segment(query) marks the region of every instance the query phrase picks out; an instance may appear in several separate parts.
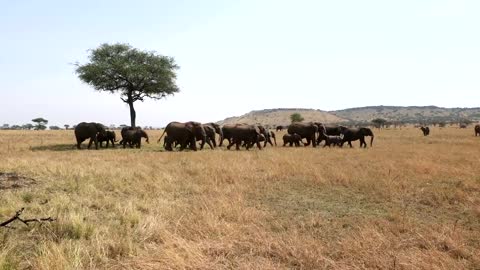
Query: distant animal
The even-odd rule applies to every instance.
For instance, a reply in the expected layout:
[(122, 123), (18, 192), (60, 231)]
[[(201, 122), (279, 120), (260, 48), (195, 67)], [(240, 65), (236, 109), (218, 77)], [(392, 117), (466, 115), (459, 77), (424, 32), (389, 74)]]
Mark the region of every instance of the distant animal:
[(281, 125), (277, 125), (279, 126), (276, 126), (276, 131), (282, 131), (285, 127)]
[(475, 131), (475, 136), (480, 136), (480, 124), (476, 124), (478, 125), (475, 125), (474, 129)]
[(141, 148), (141, 140), (142, 138), (146, 138), (146, 142), (149, 143), (149, 138), (146, 132), (139, 127), (123, 127), (121, 131), (122, 140), (121, 140), (120, 144), (122, 144), (124, 149), (128, 143), (131, 148), (135, 147), (137, 148)]
[(422, 130), (424, 136), (428, 136), (430, 132), (430, 130), (428, 126), (426, 127), (423, 126), (419, 128)]
[(325, 141), (325, 143), (324, 147), (328, 146), (329, 147), (332, 145), (342, 147), (344, 142), (343, 143), (344, 134), (336, 135), (328, 135), (325, 133), (323, 133), (323, 137)]
[(290, 147), (292, 147), (294, 143), (296, 147), (299, 147), (302, 140), (301, 136), (295, 133), (293, 134), (285, 134), (282, 138), (284, 143), (283, 144), (284, 148), (288, 143)]
[(467, 128), (467, 124), (463, 123), (462, 122), (459, 126), (459, 128), (463, 129)]
[(90, 139), (88, 146), (89, 150), (93, 142), (94, 144), (95, 142), (95, 148), (98, 149), (98, 140), (97, 138), (98, 134), (105, 134), (105, 129), (103, 125), (99, 123), (92, 122), (88, 123), (84, 122), (82, 122), (75, 126), (75, 127), (74, 131), (77, 143), (77, 149), (81, 149), (80, 144), (87, 139)]
[(105, 133), (100, 133), (97, 135), (97, 139), (100, 146), (101, 147), (103, 147), (103, 142), (106, 142), (106, 148), (108, 148), (110, 142), (112, 145), (112, 147), (115, 147), (115, 144), (113, 143), (117, 142), (116, 137), (116, 135), (114, 131), (107, 130)]

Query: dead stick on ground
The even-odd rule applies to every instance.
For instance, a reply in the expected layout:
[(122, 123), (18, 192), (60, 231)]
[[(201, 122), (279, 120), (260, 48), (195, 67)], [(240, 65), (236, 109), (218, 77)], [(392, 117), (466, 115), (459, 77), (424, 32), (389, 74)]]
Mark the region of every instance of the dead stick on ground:
[(28, 223), (36, 222), (40, 222), (38, 223), (45, 222), (51, 222), (55, 221), (55, 219), (50, 217), (46, 218), (42, 218), (26, 219), (25, 220), (21, 218), (20, 217), (20, 216), (24, 210), (24, 208), (23, 208), (19, 210), (18, 210), (14, 216), (9, 219), (5, 221), (0, 223), (0, 227), (8, 227), (8, 225), (16, 220), (18, 220), (28, 226), (30, 224)]

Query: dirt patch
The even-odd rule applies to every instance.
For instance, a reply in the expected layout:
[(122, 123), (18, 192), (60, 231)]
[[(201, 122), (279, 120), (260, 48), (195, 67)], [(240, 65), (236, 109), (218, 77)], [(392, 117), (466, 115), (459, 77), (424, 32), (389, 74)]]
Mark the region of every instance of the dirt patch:
[(26, 187), (30, 186), (36, 183), (35, 179), (22, 176), (21, 176), (16, 173), (12, 172), (8, 173), (4, 172), (0, 172), (0, 190), (7, 189), (14, 189)]

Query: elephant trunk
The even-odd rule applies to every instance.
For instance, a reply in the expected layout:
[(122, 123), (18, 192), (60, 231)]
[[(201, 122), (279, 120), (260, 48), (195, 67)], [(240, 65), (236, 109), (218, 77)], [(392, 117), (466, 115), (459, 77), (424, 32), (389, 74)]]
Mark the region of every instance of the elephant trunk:
[(144, 135), (146, 136), (146, 143), (150, 144), (149, 143), (149, 139), (148, 135)]
[(374, 136), (372, 132), (370, 145), (372, 148), (373, 144)]

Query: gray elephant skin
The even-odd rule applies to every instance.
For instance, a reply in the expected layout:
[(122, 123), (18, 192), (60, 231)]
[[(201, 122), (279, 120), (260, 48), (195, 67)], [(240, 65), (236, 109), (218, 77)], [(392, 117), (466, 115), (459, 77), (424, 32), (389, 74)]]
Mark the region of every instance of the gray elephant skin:
[[(212, 122), (204, 124), (204, 126), (211, 126), (219, 136), (219, 141), (221, 142), (223, 139), (223, 133), (222, 129), (220, 125)], [(216, 143), (214, 145), (216, 148)], [(219, 146), (221, 146), (220, 144)]]
[(94, 144), (95, 142), (95, 148), (98, 149), (98, 142), (97, 138), (98, 134), (100, 134), (104, 135), (105, 133), (105, 129), (103, 125), (99, 123), (92, 122), (88, 123), (86, 122), (82, 122), (75, 126), (74, 131), (77, 143), (77, 149), (81, 149), (80, 145), (84, 141), (88, 139), (90, 139), (88, 146), (89, 150), (93, 142)]
[(117, 142), (116, 137), (116, 135), (114, 131), (107, 130), (103, 135), (103, 133), (99, 133), (97, 136), (98, 144), (99, 142), (100, 147), (103, 147), (103, 142), (106, 142), (106, 148), (108, 148), (110, 142), (112, 145), (112, 147), (115, 147), (115, 144), (113, 143)]
[(286, 134), (282, 137), (284, 144), (283, 143), (284, 148), (288, 143), (291, 148), (294, 144), (297, 147), (299, 147), (302, 140), (301, 136), (295, 133), (293, 134)]
[(360, 140), (360, 147), (362, 147), (366, 148), (367, 146), (365, 139), (366, 135), (371, 137), (370, 146), (372, 147), (373, 145), (374, 135), (371, 129), (369, 128), (361, 127), (363, 128), (351, 128), (341, 127), (341, 134), (343, 134), (343, 143), (347, 142), (350, 147), (353, 147), (351, 143), (353, 141)]
[(239, 150), (242, 142), (246, 142), (246, 147), (247, 151), (253, 144), (256, 144), (259, 149), (261, 149), (260, 140), (259, 140), (261, 133), (257, 125), (239, 124), (233, 125), (224, 125), (222, 128), (224, 139), (229, 139), (229, 144), (226, 149), (230, 149), (235, 143), (236, 147), (236, 150)]
[(135, 147), (137, 148), (141, 148), (141, 140), (142, 138), (146, 138), (146, 143), (149, 143), (149, 138), (147, 133), (139, 127), (123, 127), (121, 131), (122, 140), (121, 140), (120, 144), (122, 144), (124, 149), (128, 143), (131, 148)]
[(316, 135), (318, 132), (318, 125), (314, 123), (310, 122), (306, 122), (308, 123), (293, 123), (289, 126), (287, 130), (288, 134), (298, 134), (303, 139), (304, 137), (307, 141), (308, 142), (304, 144), (304, 146), (308, 146), (312, 143), (312, 147), (316, 147)]
[(167, 136), (165, 142), (165, 148), (168, 152), (173, 150), (172, 144), (176, 142), (180, 143), (180, 151), (184, 150), (189, 144), (191, 150), (197, 151), (196, 141), (199, 139), (201, 140), (201, 144), (204, 145), (206, 141), (206, 133), (204, 128), (202, 124), (198, 122), (190, 121), (185, 123), (179, 122), (171, 122), (166, 126), (164, 131), (160, 137), (157, 142), (160, 142), (162, 138), (166, 133)]

